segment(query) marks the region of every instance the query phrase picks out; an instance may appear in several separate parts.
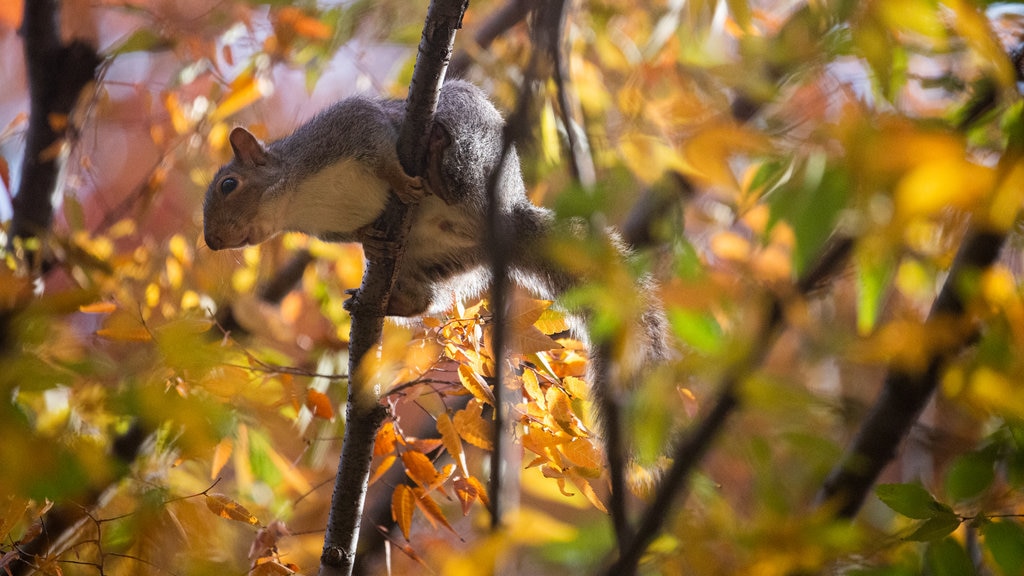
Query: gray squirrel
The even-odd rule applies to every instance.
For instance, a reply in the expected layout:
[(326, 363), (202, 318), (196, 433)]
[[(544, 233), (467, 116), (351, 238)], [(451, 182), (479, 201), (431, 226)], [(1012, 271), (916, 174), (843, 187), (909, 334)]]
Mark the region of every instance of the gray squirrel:
[[(235, 157), (215, 174), (204, 200), (204, 237), (213, 251), (260, 243), (282, 231), (303, 232), (327, 241), (363, 243), (368, 253), (382, 248), (367, 229), (384, 211), (390, 190), (406, 201), (417, 198), (411, 230), (387, 311), (390, 316), (410, 317), (448, 309), (452, 297), (469, 298), (484, 292), (489, 282), (488, 253), (485, 243), (487, 216), (487, 184), (502, 155), (504, 119), (481, 90), (466, 81), (453, 80), (442, 86), (430, 140), (430, 157), (424, 179), (407, 176), (395, 153), (398, 131), (404, 115), (404, 101), (356, 97), (345, 98), (322, 111), (290, 135), (265, 146), (243, 128), (235, 128), (228, 137)], [(553, 213), (528, 201), (517, 155), (513, 147), (501, 167), (496, 193), (510, 233), (510, 279), (541, 298), (554, 299), (581, 281), (556, 267), (544, 254), (544, 241), (555, 228)], [(639, 319), (628, 364), (639, 367), (667, 356), (666, 321), (649, 279), (641, 278), (636, 285), (645, 310)], [(629, 250), (613, 235), (622, 256), (628, 258)]]

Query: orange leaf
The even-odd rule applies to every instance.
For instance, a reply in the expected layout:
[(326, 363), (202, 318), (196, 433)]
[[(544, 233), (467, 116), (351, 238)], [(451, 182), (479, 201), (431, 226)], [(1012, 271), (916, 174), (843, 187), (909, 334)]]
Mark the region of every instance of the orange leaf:
[(211, 468), (210, 479), (216, 479), (227, 462), (232, 452), (233, 446), (233, 441), (229, 438), (224, 438), (219, 442), (215, 448)]
[(453, 482), (456, 496), (461, 503), (464, 516), (468, 515), (472, 503), (478, 498), (478, 494), (476, 488), (470, 484), (466, 478), (458, 478)]
[(438, 432), (442, 435), (442, 440), (446, 449), (451, 456), (458, 464), (463, 474), (468, 474), (465, 456), (460, 438), (454, 424), (447, 414), (440, 414), (437, 419), (436, 423)]
[(94, 314), (104, 314), (113, 312), (118, 308), (113, 302), (96, 302), (96, 303), (80, 306), (79, 311), (83, 313)]
[(458, 371), (461, 384), (476, 398), (482, 402), (489, 404), (493, 406), (495, 402), (493, 392), (490, 387), (482, 377), (474, 371), (468, 366), (463, 364), (459, 366)]
[(396, 487), (393, 493), (391, 506), (392, 518), (399, 526), (406, 540), (408, 540), (411, 526), (412, 517), (414, 510), (416, 498), (410, 486), (403, 484)]
[(0, 184), (2, 184), (5, 190), (10, 190), (10, 175), (9, 166), (7, 160), (2, 156), (0, 156)]
[(438, 474), (429, 458), (425, 455), (419, 452), (408, 450), (402, 453), (401, 457), (408, 476), (421, 487), (425, 488), (431, 486), (437, 477)]
[(469, 443), (485, 450), (493, 450), (493, 445), (491, 439), (491, 424), (482, 418), (482, 403), (478, 401), (471, 401), (466, 408), (455, 413), (453, 423), (460, 436)]
[(454, 534), (458, 534), (448, 522), (438, 504), (421, 488), (411, 488), (416, 497), (415, 502), (428, 520), (434, 525), (439, 522), (447, 528)]
[(232, 82), (231, 90), (225, 98), (210, 115), (210, 122), (215, 123), (221, 121), (233, 115), (261, 98), (263, 94), (259, 81), (255, 76), (251, 74)]
[(397, 459), (396, 454), (390, 454), (384, 458), (374, 471), (369, 480), (368, 485), (374, 484), (383, 474), (388, 471)]
[(314, 389), (309, 389), (307, 392), (305, 406), (313, 412), (314, 416), (328, 420), (333, 419), (334, 413), (330, 399), (328, 396)]
[(397, 436), (395, 431), (393, 422), (386, 422), (379, 431), (375, 439), (373, 456), (382, 456), (393, 452), (397, 441)]
[(215, 514), (221, 517), (256, 526), (260, 525), (259, 520), (245, 508), (226, 495), (218, 493), (205, 493), (207, 507)]
[(476, 490), (477, 496), (486, 507), (490, 507), (489, 499), (485, 487), (476, 477), (470, 476), (465, 479), (469, 485)]
[(318, 20), (307, 15), (297, 8), (293, 7), (283, 7), (277, 13), (277, 19), (279, 23), (289, 26), (297, 35), (316, 40), (326, 40), (330, 38), (332, 34), (331, 28)]

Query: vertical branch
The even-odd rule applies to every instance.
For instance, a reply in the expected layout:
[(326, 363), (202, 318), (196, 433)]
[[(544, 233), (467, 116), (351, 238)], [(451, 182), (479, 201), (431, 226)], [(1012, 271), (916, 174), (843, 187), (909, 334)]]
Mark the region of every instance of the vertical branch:
[[(43, 236), (49, 232), (53, 217), (53, 198), (59, 174), (61, 152), (69, 129), (71, 112), (81, 91), (94, 79), (100, 59), (93, 48), (78, 40), (65, 45), (60, 41), (57, 0), (32, 0), (24, 2), (24, 14), (21, 32), (24, 39), (24, 50), (30, 93), (30, 113), (20, 183), (12, 204), (13, 213), (10, 233), (11, 241)], [(34, 250), (29, 250), (30, 263), (35, 265)]]
[[(380, 342), (387, 303), (404, 251), (405, 239), (411, 224), (412, 206), (401, 204), (393, 194), (384, 214), (374, 225), (375, 233), (391, 242), (396, 249), (393, 256), (370, 259), (359, 291), (353, 299), (350, 309), (352, 317), (349, 372), (350, 376), (344, 441), (329, 514), (320, 569), (321, 576), (350, 575), (354, 566), (358, 536), (366, 493), (375, 437), (386, 416), (386, 408), (380, 404), (377, 392), (369, 387), (364, 361)], [(433, 0), (429, 6), (407, 102), (406, 114), (397, 143), (399, 158), (406, 172), (413, 176), (421, 176), (425, 165), (429, 133), (440, 90), (450, 58), (456, 30), (460, 27), (469, 0)]]
[[(641, 518), (635, 534), (613, 565), (604, 573), (609, 576), (627, 576), (635, 573), (640, 559), (663, 527), (674, 502), (687, 490), (690, 475), (722, 430), (733, 412), (740, 408), (741, 400), (738, 389), (743, 379), (765, 359), (784, 328), (784, 302), (775, 296), (770, 303), (768, 313), (746, 355), (726, 372), (719, 384), (719, 391), (711, 410), (689, 435), (675, 447), (672, 457), (673, 464), (663, 478), (653, 499)], [(795, 285), (796, 296), (803, 297), (835, 274), (846, 261), (853, 247), (853, 240), (844, 236), (837, 236), (825, 248), (814, 264)]]
[[(958, 342), (946, 349), (933, 352), (924, 371), (916, 372), (894, 367), (887, 376), (880, 395), (868, 416), (861, 424), (853, 442), (827, 477), (818, 496), (819, 503), (835, 506), (837, 516), (850, 519), (856, 515), (881, 472), (895, 457), (899, 447), (938, 385), (943, 367), (947, 359), (971, 339), (971, 334), (964, 334)], [(963, 242), (944, 285), (929, 314), (928, 320), (963, 318), (965, 312), (962, 297), (958, 292), (959, 284), (966, 272), (975, 272), (989, 267), (994, 263), (1005, 240), (1005, 233), (990, 232), (971, 229)]]

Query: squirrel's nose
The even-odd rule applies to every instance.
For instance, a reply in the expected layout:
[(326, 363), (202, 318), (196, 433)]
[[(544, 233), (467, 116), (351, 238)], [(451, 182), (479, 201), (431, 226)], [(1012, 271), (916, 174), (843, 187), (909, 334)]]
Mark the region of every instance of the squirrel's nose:
[(206, 244), (210, 249), (214, 250), (218, 250), (222, 248), (223, 244), (220, 238), (213, 234), (208, 231), (204, 232), (204, 239)]

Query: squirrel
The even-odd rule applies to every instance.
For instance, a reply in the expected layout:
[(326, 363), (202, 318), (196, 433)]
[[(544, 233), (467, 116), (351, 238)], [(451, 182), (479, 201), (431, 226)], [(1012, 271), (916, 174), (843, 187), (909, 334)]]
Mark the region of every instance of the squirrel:
[[(486, 237), (488, 179), (499, 168), (497, 197), (510, 234), (510, 279), (539, 297), (553, 300), (582, 280), (556, 267), (544, 254), (545, 242), (556, 226), (552, 211), (530, 203), (514, 146), (502, 162), (504, 119), (481, 89), (465, 81), (455, 80), (443, 84), (431, 132), (426, 176), (414, 179), (401, 168), (395, 147), (404, 113), (404, 101), (354, 96), (333, 104), (287, 136), (266, 146), (244, 128), (234, 128), (228, 139), (235, 157), (218, 171), (207, 190), (203, 206), (205, 242), (213, 251), (259, 243), (282, 231), (300, 231), (327, 241), (361, 242), (368, 253), (385, 249), (368, 229), (383, 212), (391, 191), (404, 201), (417, 200), (403, 260), (386, 310), (389, 316), (412, 317), (447, 309), (453, 293), (461, 299), (476, 296), (487, 288), (489, 277)], [(637, 367), (667, 357), (667, 322), (649, 279), (641, 278), (636, 286), (645, 309), (633, 334), (637, 347), (629, 362)], [(617, 236), (611, 237), (622, 257), (629, 257), (629, 251)]]

